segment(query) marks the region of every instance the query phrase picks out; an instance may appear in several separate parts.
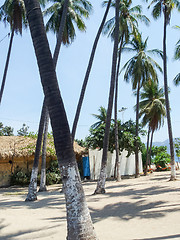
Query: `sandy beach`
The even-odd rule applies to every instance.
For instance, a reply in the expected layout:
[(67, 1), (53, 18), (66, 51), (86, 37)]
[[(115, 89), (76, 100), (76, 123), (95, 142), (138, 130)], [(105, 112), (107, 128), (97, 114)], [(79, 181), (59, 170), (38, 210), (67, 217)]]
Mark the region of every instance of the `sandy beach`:
[[(106, 187), (107, 193), (103, 195), (92, 195), (96, 185), (96, 182), (87, 182), (83, 183), (84, 188), (95, 229), (99, 240), (108, 240), (112, 239), (125, 240), (147, 240), (170, 239), (176, 240), (180, 239), (180, 181), (169, 181), (170, 172), (156, 172), (145, 177), (143, 176), (137, 179), (125, 179), (118, 183), (114, 181), (107, 181)], [(4, 240), (19, 239), (23, 240), (36, 239), (45, 239), (66, 240), (66, 214), (64, 196), (62, 192), (60, 194), (61, 186), (57, 185), (48, 186), (48, 192), (38, 194), (38, 201), (34, 202), (24, 202), (27, 192), (27, 187), (23, 188), (17, 188), (13, 187), (0, 189), (0, 239)], [(180, 179), (180, 171), (177, 171), (177, 178)]]

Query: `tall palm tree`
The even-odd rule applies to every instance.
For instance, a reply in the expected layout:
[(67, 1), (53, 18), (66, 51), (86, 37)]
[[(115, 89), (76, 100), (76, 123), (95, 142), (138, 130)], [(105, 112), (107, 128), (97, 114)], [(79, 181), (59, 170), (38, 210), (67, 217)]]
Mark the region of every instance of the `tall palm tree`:
[(114, 95), (115, 83), (116, 74), (117, 64), (118, 41), (119, 35), (119, 0), (116, 0), (115, 15), (116, 20), (115, 25), (114, 45), (113, 52), (112, 64), (111, 77), (110, 87), (108, 103), (107, 115), (106, 120), (105, 133), (103, 143), (103, 150), (101, 166), (100, 176), (98, 180), (96, 189), (95, 190), (94, 194), (105, 193), (105, 186), (106, 174), (107, 156), (109, 141), (109, 135), (111, 120), (112, 111)]
[[(38, 134), (36, 145), (34, 160), (32, 169), (30, 182), (26, 199), (26, 201), (33, 201), (37, 200), (37, 180), (38, 170), (39, 160), (42, 142), (43, 132), (44, 132), (43, 144), (42, 155), (41, 176), (40, 189), (40, 191), (46, 190), (45, 181), (46, 177), (46, 173), (45, 169), (46, 165), (46, 151), (47, 139), (48, 129), (49, 115), (48, 110), (46, 106), (46, 99), (44, 99), (42, 109), (40, 121), (39, 125)], [(59, 32), (58, 32), (56, 45), (53, 57), (54, 66), (56, 67), (59, 54), (62, 40), (64, 26), (65, 26), (67, 12), (69, 0), (65, 0), (62, 14), (61, 21), (59, 28)]]
[[(85, 25), (79, 15), (82, 11), (83, 17), (88, 17), (90, 11), (92, 7), (88, 1), (84, 0), (79, 1), (69, 2), (69, 0), (66, 0), (55, 3), (44, 12), (44, 16), (50, 14), (51, 16), (46, 26), (46, 30), (49, 30), (48, 26), (50, 25), (53, 31), (57, 33), (57, 40), (55, 50), (53, 56), (54, 66), (56, 67), (59, 54), (61, 45), (66, 28), (65, 26), (69, 25), (70, 17), (68, 19), (68, 13), (73, 20), (74, 18), (77, 25), (80, 30), (85, 30)], [(34, 162), (35, 170), (33, 166), (31, 180), (29, 185), (29, 189), (26, 201), (33, 201), (37, 199), (37, 174), (38, 170), (39, 158), (40, 152), (35, 154), (36, 158), (34, 158)], [(45, 160), (46, 145), (48, 129), (49, 115), (47, 110), (46, 115), (43, 119), (47, 121), (43, 123), (39, 126), (39, 132), (42, 132), (44, 128), (44, 136), (42, 153), (42, 169), (41, 174), (42, 172), (41, 178), (42, 182), (40, 183), (40, 190), (46, 189), (46, 187), (41, 187), (44, 183), (45, 175), (45, 164), (46, 158)], [(40, 141), (37, 146), (41, 146), (42, 138), (42, 134), (41, 137), (36, 140)], [(66, 37), (72, 40), (71, 36), (67, 35)], [(70, 44), (69, 40), (64, 42), (65, 43)], [(36, 150), (40, 151), (40, 147)], [(61, 21), (56, 23), (55, 21)], [(45, 99), (43, 104), (45, 104)], [(75, 37), (75, 30), (74, 35)], [(45, 106), (42, 107), (45, 108)], [(58, 18), (57, 16), (58, 13)]]
[[(118, 90), (118, 81), (120, 65), (121, 58), (122, 48), (129, 40), (130, 35), (132, 34), (136, 36), (138, 32), (138, 28), (137, 30), (139, 20), (147, 24), (149, 23), (149, 19), (144, 15), (142, 15), (142, 9), (141, 5), (137, 5), (133, 7), (132, 6), (132, 1), (130, 0), (121, 0), (119, 6), (119, 15), (120, 13), (119, 20), (119, 48), (117, 68), (116, 72), (115, 91), (114, 107), (115, 131), (115, 137), (116, 155), (117, 177), (117, 181), (120, 181), (120, 170), (119, 153), (118, 134), (117, 113)], [(115, 17), (113, 17), (105, 23), (103, 34), (108, 34), (109, 37), (110, 35), (113, 41), (114, 39), (115, 21)], [(113, 7), (115, 7), (115, 2), (113, 1), (111, 5)], [(106, 1), (103, 3), (106, 4)]]
[[(79, 29), (80, 31), (84, 31), (86, 30), (86, 26), (84, 20), (83, 22), (83, 18), (88, 18), (90, 13), (92, 9), (92, 7), (91, 3), (87, 0), (78, 0), (80, 1), (75, 0), (71, 0), (68, 5), (67, 14), (66, 20), (63, 32), (62, 40), (63, 44), (68, 45), (72, 43), (75, 38), (76, 35), (75, 28)], [(65, 1), (61, 0), (50, 0), (48, 1), (54, 3), (44, 11), (44, 16), (48, 16), (50, 18), (49, 19), (46, 24), (46, 31), (53, 31), (56, 35), (59, 31), (60, 25)]]
[(174, 153), (173, 138), (171, 121), (170, 112), (170, 108), (168, 92), (168, 86), (167, 67), (167, 52), (166, 43), (167, 29), (167, 25), (170, 24), (170, 20), (172, 11), (175, 7), (179, 12), (180, 10), (180, 2), (177, 0), (154, 0), (150, 2), (149, 8), (152, 4), (156, 4), (153, 7), (152, 14), (155, 19), (157, 19), (161, 16), (162, 12), (164, 17), (164, 22), (163, 41), (163, 56), (164, 54), (163, 63), (164, 83), (164, 87), (166, 103), (167, 121), (168, 125), (169, 141), (170, 145), (171, 161), (171, 176), (170, 180), (175, 180), (176, 178), (175, 165)]
[[(147, 173), (147, 166), (150, 159), (152, 145), (153, 135), (155, 130), (160, 129), (161, 125), (162, 127), (164, 123), (164, 117), (166, 116), (165, 101), (163, 88), (159, 88), (158, 84), (153, 81), (149, 81), (144, 85), (143, 89), (140, 94), (140, 96), (141, 100), (139, 104), (140, 110), (139, 116), (144, 118), (142, 120), (143, 126), (148, 125), (147, 149), (147, 154), (145, 172), (145, 176)], [(150, 150), (149, 147), (149, 137), (151, 131), (151, 139)]]
[(67, 212), (67, 239), (71, 240), (86, 239), (90, 239), (94, 240), (97, 239), (94, 230), (91, 219), (86, 202), (79, 174), (71, 140), (71, 136), (66, 114), (58, 85), (55, 69), (49, 46), (43, 23), (42, 14), (37, 0), (24, 0), (25, 4), (32, 38), (37, 60), (43, 88), (47, 103), (47, 105), (50, 116), (56, 151), (61, 171), (62, 181), (63, 181)]
[(74, 139), (80, 114), (81, 109), (84, 98), (87, 85), (93, 62), (97, 46), (102, 30), (104, 25), (110, 8), (111, 2), (111, 0), (109, 0), (101, 23), (97, 32), (97, 34), (94, 41), (92, 49), (89, 60), (85, 75), (79, 99), (76, 111), (75, 116), (73, 123), (72, 132), (72, 139)]
[(25, 8), (24, 3), (22, 0), (6, 0), (2, 6), (0, 8), (0, 21), (2, 21), (6, 24), (8, 23), (10, 26), (11, 30), (11, 34), (9, 46), (4, 70), (3, 77), (1, 85), (0, 94), (0, 104), (1, 104), (3, 93), (5, 85), (6, 79), (9, 63), (12, 47), (13, 40), (15, 32), (17, 34), (19, 33), (21, 36), (22, 34), (22, 30), (23, 26), (26, 27), (27, 27), (26, 20)]
[[(135, 90), (136, 88), (136, 97), (137, 95), (136, 104), (136, 138), (138, 138), (139, 133), (138, 129), (139, 123), (139, 97), (140, 89), (149, 79), (150, 77), (153, 81), (157, 82), (158, 81), (158, 77), (156, 69), (157, 69), (161, 72), (163, 71), (162, 70), (158, 63), (149, 56), (150, 53), (154, 53), (161, 56), (162, 58), (162, 53), (160, 50), (156, 49), (151, 50), (147, 50), (147, 43), (148, 37), (144, 42), (140, 33), (136, 38), (134, 36), (130, 44), (133, 47), (127, 47), (123, 49), (127, 51), (132, 51), (136, 53), (124, 66), (121, 70), (125, 70), (124, 76), (124, 80), (128, 83), (131, 79), (132, 85), (132, 89)], [(138, 149), (138, 141), (136, 141), (135, 161), (136, 171), (135, 177), (139, 177), (139, 170)]]

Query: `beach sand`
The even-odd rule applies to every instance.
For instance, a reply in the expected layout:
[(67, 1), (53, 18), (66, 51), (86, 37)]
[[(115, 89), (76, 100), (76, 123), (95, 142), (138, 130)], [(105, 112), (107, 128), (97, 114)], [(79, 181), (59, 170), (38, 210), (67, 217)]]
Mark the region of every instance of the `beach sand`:
[[(99, 240), (150, 240), (167, 239), (180, 240), (180, 181), (168, 181), (170, 177), (170, 172), (157, 172), (135, 179), (125, 179), (118, 183), (114, 181), (107, 181), (106, 188), (107, 193), (103, 195), (92, 195), (96, 186), (96, 182), (85, 182), (83, 185), (97, 236)], [(43, 193), (38, 193), (38, 200), (35, 202), (25, 202), (27, 191), (27, 187), (23, 188), (17, 188), (13, 187), (0, 189), (0, 239), (5, 240), (17, 240), (41, 239), (45, 240), (49, 239), (62, 240), (66, 240), (66, 213), (64, 195), (60, 191), (62, 186), (56, 185), (48, 186), (48, 191)], [(177, 171), (177, 178), (180, 179), (180, 171)]]

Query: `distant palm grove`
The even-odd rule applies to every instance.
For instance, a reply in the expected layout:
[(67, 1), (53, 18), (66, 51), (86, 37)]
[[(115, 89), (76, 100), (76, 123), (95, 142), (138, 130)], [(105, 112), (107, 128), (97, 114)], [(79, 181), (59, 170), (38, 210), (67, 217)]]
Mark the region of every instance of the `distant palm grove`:
[[(22, 35), (25, 28), (30, 31), (31, 36), (44, 96), (36, 138), (37, 138), (34, 160), (26, 201), (35, 201), (37, 197), (37, 186), (38, 170), (40, 153), (42, 148), (42, 158), (40, 191), (46, 191), (46, 150), (49, 120), (51, 125), (61, 178), (63, 185), (62, 189), (66, 200), (67, 222), (67, 240), (93, 240), (97, 239), (85, 197), (73, 148), (74, 138), (81, 145), (88, 148), (103, 149), (102, 160), (100, 174), (94, 194), (106, 194), (106, 179), (107, 157), (108, 151), (116, 151), (116, 163), (114, 177), (117, 181), (121, 181), (119, 154), (125, 149), (130, 154), (135, 154), (135, 178), (140, 177), (139, 166), (139, 153), (142, 154), (144, 172), (146, 176), (154, 158), (155, 165), (160, 166), (161, 161), (164, 169), (169, 161), (171, 168), (170, 180), (176, 180), (176, 166), (174, 154), (173, 132), (171, 116), (171, 107), (169, 81), (173, 82), (177, 87), (180, 83), (180, 73), (175, 76), (174, 80), (168, 78), (168, 47), (174, 48), (174, 60), (178, 61), (180, 57), (180, 39), (174, 47), (167, 44), (168, 30), (174, 11), (180, 11), (180, 1), (174, 0), (150, 0), (142, 1), (142, 6), (134, 0), (117, 0), (97, 1), (102, 5), (104, 13), (100, 23), (94, 23), (97, 28), (96, 34), (89, 50), (89, 59), (84, 59), (87, 64), (82, 81), (82, 85), (76, 106), (74, 119), (72, 125), (68, 122), (66, 105), (63, 101), (63, 90), (61, 93), (61, 79), (58, 83), (58, 76), (56, 69), (58, 61), (61, 57), (61, 48), (65, 46), (70, 48), (74, 41), (78, 41), (77, 32), (87, 32), (87, 21), (91, 22), (91, 16), (96, 9), (92, 7), (94, 0), (3, 0), (0, 9), (0, 22), (10, 29), (9, 40), (9, 46), (7, 50), (7, 57), (4, 61), (4, 69), (1, 65), (2, 78), (0, 82), (0, 109), (3, 105), (4, 95), (8, 95), (5, 88), (9, 81), (8, 70), (11, 66), (11, 54), (13, 50), (13, 42), (18, 34)], [(112, 45), (111, 71), (109, 79), (109, 90), (106, 101), (103, 106), (97, 105), (92, 114), (97, 121), (89, 128), (89, 135), (83, 140), (77, 140), (76, 133), (83, 108), (83, 103), (88, 92), (88, 84), (91, 80), (90, 75), (96, 59), (96, 51), (102, 35), (111, 39)], [(124, 113), (126, 108), (120, 108), (118, 99), (122, 91), (121, 86), (123, 80), (131, 85), (132, 93), (136, 100), (134, 107), (134, 120), (125, 121), (118, 119), (118, 112)], [(162, 127), (166, 120), (170, 147), (170, 156), (166, 152), (166, 148), (159, 149), (152, 146), (154, 133)], [(145, 37), (142, 28), (148, 32), (148, 27), (152, 21), (159, 19), (163, 20), (162, 31), (162, 36), (153, 36)], [(0, 119), (0, 136), (8, 136), (13, 135), (13, 128), (3, 125), (3, 120)], [(149, 39), (158, 37), (162, 39), (162, 49), (158, 49), (156, 46), (149, 48)], [(56, 41), (54, 51), (51, 50), (47, 36), (50, 32), (54, 33)], [(18, 132), (19, 136), (28, 136), (28, 126), (24, 125)], [(178, 157), (180, 145), (177, 138), (175, 148)], [(142, 143), (141, 136), (146, 136), (146, 142)], [(151, 21), (146, 15), (148, 10), (151, 14)], [(174, 26), (178, 34), (179, 25)], [(79, 56), (72, 56), (76, 62)], [(161, 76), (163, 83), (158, 82)], [(106, 48), (103, 54), (106, 58)], [(66, 70), (71, 72), (71, 66)], [(160, 152), (164, 155), (160, 159)], [(126, 62), (122, 60), (125, 56)], [(1, 40), (4, 36), (0, 35)]]

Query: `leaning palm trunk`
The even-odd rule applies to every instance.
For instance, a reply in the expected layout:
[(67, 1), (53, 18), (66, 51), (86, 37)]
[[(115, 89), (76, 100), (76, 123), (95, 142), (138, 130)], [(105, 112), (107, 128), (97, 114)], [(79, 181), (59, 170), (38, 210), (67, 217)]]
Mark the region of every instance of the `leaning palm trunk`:
[(66, 114), (58, 85), (55, 69), (49, 46), (46, 34), (44, 28), (42, 15), (40, 6), (37, 0), (24, 0), (25, 4), (32, 38), (37, 60), (43, 88), (49, 113), (53, 132), (55, 147), (60, 168), (64, 189), (67, 213), (67, 240), (76, 240), (89, 239), (93, 240), (97, 239), (94, 230), (88, 208), (86, 202), (81, 182), (73, 149), (69, 127)]
[(40, 185), (39, 192), (46, 191), (47, 191), (46, 184), (46, 155), (47, 139), (48, 128), (49, 122), (49, 116), (48, 111), (46, 106), (46, 114), (44, 130), (43, 144), (42, 149), (42, 159), (41, 170), (41, 174)]
[(163, 60), (164, 76), (164, 88), (166, 104), (166, 108), (167, 120), (168, 125), (169, 141), (170, 145), (171, 163), (171, 176), (170, 180), (175, 180), (176, 178), (175, 164), (174, 153), (173, 138), (171, 122), (170, 111), (170, 107), (168, 93), (167, 73), (167, 62), (166, 45), (166, 37), (167, 19), (167, 13), (166, 15), (167, 10), (167, 6), (165, 6), (164, 13), (164, 29), (163, 46), (163, 52), (164, 56)]
[(150, 147), (148, 155), (149, 161), (149, 167), (151, 164), (151, 156), (152, 146), (154, 133), (154, 129), (153, 128), (151, 135)]
[(6, 62), (4, 72), (1, 86), (0, 93), (0, 104), (1, 104), (3, 93), (5, 85), (7, 73), (9, 64), (10, 57), (12, 46), (12, 44), (14, 36), (14, 30), (15, 32), (14, 26), (13, 26), (11, 34), (9, 46), (8, 51)]
[(115, 91), (115, 98), (114, 107), (115, 123), (115, 149), (116, 153), (115, 168), (115, 176), (118, 182), (121, 181), (120, 168), (119, 150), (119, 140), (118, 131), (117, 114), (117, 107), (118, 91), (118, 78), (116, 75)]
[[(28, 197), (27, 195), (26, 201), (33, 201), (37, 200), (37, 181), (38, 169), (40, 152), (41, 148), (37, 148), (39, 149), (36, 149), (36, 152), (34, 160), (34, 165), (32, 166), (36, 166), (35, 168), (33, 167), (31, 176), (33, 176), (29, 186)], [(61, 45), (63, 33), (63, 31), (65, 24), (68, 6), (69, 0), (65, 0), (63, 10), (60, 26), (57, 39), (56, 45), (53, 57), (54, 65), (56, 67)], [(40, 137), (37, 138), (37, 141), (36, 146), (41, 146), (42, 142), (42, 138), (44, 126), (48, 125), (49, 119), (48, 109), (45, 114), (45, 116), (43, 116), (43, 122), (41, 123), (38, 132), (38, 136), (40, 131), (41, 132)], [(43, 148), (42, 152), (46, 153), (46, 144), (47, 143), (43, 144)], [(43, 108), (45, 109), (46, 108), (45, 103), (46, 102), (44, 98), (44, 100), (42, 110)], [(47, 132), (43, 134), (46, 134), (45, 139), (47, 138)], [(42, 178), (44, 178), (43, 175)], [(45, 121), (46, 118), (46, 123)]]
[(39, 159), (41, 150), (42, 140), (44, 125), (45, 120), (46, 116), (46, 108), (45, 99), (44, 101), (42, 110), (41, 115), (38, 132), (38, 137), (37, 137), (35, 153), (34, 159), (33, 166), (31, 174), (30, 185), (29, 183), (28, 193), (26, 199), (26, 201), (33, 201), (37, 200), (37, 181), (38, 171)]
[(78, 104), (76, 111), (76, 112), (73, 124), (72, 131), (72, 140), (74, 140), (76, 131), (79, 118), (82, 105), (85, 94), (86, 89), (88, 81), (92, 66), (95, 54), (95, 53), (100, 36), (104, 25), (108, 14), (111, 2), (111, 0), (109, 0), (108, 3), (105, 13), (100, 26), (97, 33), (93, 46), (90, 57), (88, 65), (85, 76), (82, 87)]
[[(117, 181), (121, 181), (120, 167), (119, 150), (119, 140), (118, 131), (117, 114), (117, 110), (118, 94), (118, 82), (119, 72), (120, 66), (121, 56), (123, 41), (123, 36), (122, 34), (121, 40), (119, 52), (117, 68), (116, 74), (115, 87), (115, 96), (114, 107), (115, 123), (115, 145), (116, 155), (115, 172), (116, 173), (116, 169), (117, 171), (117, 177)], [(116, 174), (114, 174), (115, 176)]]
[[(41, 174), (41, 178), (40, 187), (39, 191), (45, 191), (47, 190), (46, 185), (46, 154), (47, 138), (48, 130), (49, 118), (49, 114), (47, 109), (46, 114), (44, 126), (44, 135), (42, 151), (42, 159)], [(66, 20), (68, 7), (69, 0), (65, 0), (63, 8), (62, 16), (61, 21), (57, 38), (57, 40), (54, 52), (53, 59), (54, 65), (56, 69), (56, 67), (60, 50), (61, 46), (63, 33)]]
[(151, 131), (149, 126), (147, 138), (147, 142), (146, 153), (147, 151), (146, 156), (146, 161), (145, 166), (144, 175), (147, 175), (148, 164), (149, 154), (149, 141), (150, 131)]
[(136, 134), (135, 149), (135, 177), (138, 178), (139, 176), (139, 155), (138, 157), (139, 151), (138, 141), (137, 138), (138, 140), (139, 130), (139, 101), (140, 85), (140, 81), (138, 81), (137, 93), (137, 97), (136, 112)]
[(100, 175), (97, 183), (97, 187), (94, 193), (94, 194), (105, 193), (105, 187), (106, 175), (107, 155), (109, 143), (109, 132), (110, 128), (112, 111), (114, 95), (115, 82), (116, 74), (117, 57), (118, 47), (119, 26), (119, 0), (116, 0), (116, 15), (115, 34), (114, 44), (113, 55), (112, 64), (111, 79), (110, 88), (108, 105), (106, 121), (105, 132), (103, 143), (103, 150), (101, 168)]

